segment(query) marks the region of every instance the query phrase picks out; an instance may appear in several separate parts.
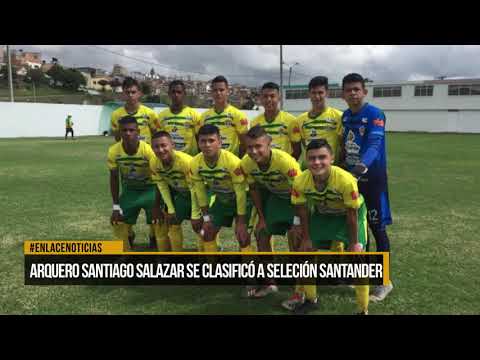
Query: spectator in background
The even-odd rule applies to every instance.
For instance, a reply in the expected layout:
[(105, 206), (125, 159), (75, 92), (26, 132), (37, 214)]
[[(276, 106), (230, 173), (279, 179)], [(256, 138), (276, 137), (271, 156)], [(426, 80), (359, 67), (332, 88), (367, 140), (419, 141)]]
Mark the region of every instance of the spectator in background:
[(66, 131), (65, 136), (65, 140), (67, 140), (67, 137), (70, 132), (73, 140), (74, 138), (73, 123), (72, 119), (72, 115), (68, 114), (66, 119), (65, 122)]

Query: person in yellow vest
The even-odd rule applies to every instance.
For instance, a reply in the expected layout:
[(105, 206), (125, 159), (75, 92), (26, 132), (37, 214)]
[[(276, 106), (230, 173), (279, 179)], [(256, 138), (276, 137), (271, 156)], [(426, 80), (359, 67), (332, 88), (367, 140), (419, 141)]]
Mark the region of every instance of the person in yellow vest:
[(114, 111), (111, 116), (111, 126), (115, 139), (117, 142), (121, 140), (121, 135), (119, 131), (119, 120), (124, 117), (129, 116), (136, 118), (139, 130), (139, 140), (146, 141), (149, 145), (151, 142), (151, 138), (156, 129), (155, 123), (157, 116), (154, 110), (141, 104), (140, 100), (143, 95), (138, 81), (130, 77), (126, 77), (122, 85), (123, 93), (126, 102), (124, 106)]
[(65, 140), (67, 140), (67, 137), (70, 132), (73, 140), (74, 138), (73, 126), (72, 115), (69, 114), (66, 119), (65, 121), (66, 131), (65, 136)]

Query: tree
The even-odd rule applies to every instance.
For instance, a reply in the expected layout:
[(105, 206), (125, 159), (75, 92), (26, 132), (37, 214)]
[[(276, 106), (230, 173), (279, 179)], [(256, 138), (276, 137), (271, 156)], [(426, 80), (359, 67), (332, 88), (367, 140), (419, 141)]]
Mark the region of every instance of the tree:
[(63, 84), (65, 81), (65, 71), (61, 65), (55, 64), (47, 71), (47, 75), (49, 75), (52, 79), (54, 81), (54, 85), (58, 85), (61, 83)]
[(109, 84), (110, 83), (106, 80), (104, 79), (100, 79), (102, 80), (98, 81), (98, 84), (102, 86), (102, 92), (105, 92), (105, 86)]
[(151, 85), (147, 82), (142, 82), (140, 85), (142, 93), (146, 96), (147, 96), (151, 95), (152, 91), (152, 89)]
[(151, 78), (153, 79), (155, 74), (155, 71), (153, 67), (150, 71)]
[(40, 69), (29, 69), (27, 73), (27, 77), (31, 82), (35, 84), (35, 86), (39, 86), (43, 81), (44, 83), (46, 79), (43, 73)]
[(122, 84), (118, 78), (115, 78), (109, 82), (109, 84), (112, 88), (113, 89), (118, 87), (122, 85)]

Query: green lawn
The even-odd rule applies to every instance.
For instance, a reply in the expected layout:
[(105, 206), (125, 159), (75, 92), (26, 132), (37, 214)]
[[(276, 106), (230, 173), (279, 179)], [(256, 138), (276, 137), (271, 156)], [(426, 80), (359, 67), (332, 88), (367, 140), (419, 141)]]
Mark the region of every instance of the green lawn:
[[(109, 219), (111, 206), (107, 168), (105, 162), (107, 149), (112, 139), (100, 137), (85, 137), (74, 141), (59, 139), (0, 139), (0, 150), (4, 155), (0, 161), (0, 201), (4, 204), (0, 209), (0, 314), (286, 314), (279, 304), (290, 292), (286, 286), (276, 296), (263, 300), (245, 300), (239, 298), (240, 287), (160, 287), (24, 286), (22, 244), (25, 239), (110, 239)], [(383, 303), (370, 305), (370, 314), (471, 314), (480, 312), (480, 193), (478, 189), (480, 170), (478, 158), (480, 151), (480, 135), (389, 133), (388, 140), (390, 194), (394, 223), (389, 229), (392, 246), (392, 278), (396, 288)], [(319, 288), (320, 300), (319, 314), (350, 314), (356, 310), (353, 290), (349, 288)], [(225, 249), (236, 250), (232, 233), (229, 229), (221, 234)], [(147, 246), (147, 228), (141, 225), (136, 227), (138, 244)], [(186, 247), (195, 247), (190, 226), (185, 226), (187, 242)], [(278, 249), (285, 249), (285, 244), (280, 242)], [(140, 224), (145, 222), (142, 214)]]

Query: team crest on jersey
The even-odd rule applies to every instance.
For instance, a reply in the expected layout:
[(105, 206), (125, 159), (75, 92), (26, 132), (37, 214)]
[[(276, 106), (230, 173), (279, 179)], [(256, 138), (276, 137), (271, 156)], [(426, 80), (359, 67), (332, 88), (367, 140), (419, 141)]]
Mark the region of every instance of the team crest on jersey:
[(359, 128), (359, 132), (361, 136), (364, 136), (365, 132), (365, 127), (363, 126)]
[(175, 131), (176, 133), (178, 129), (177, 126), (174, 126), (171, 131), (175, 133)]
[(316, 129), (311, 129), (310, 136), (311, 137), (313, 138), (317, 136), (317, 134)]

